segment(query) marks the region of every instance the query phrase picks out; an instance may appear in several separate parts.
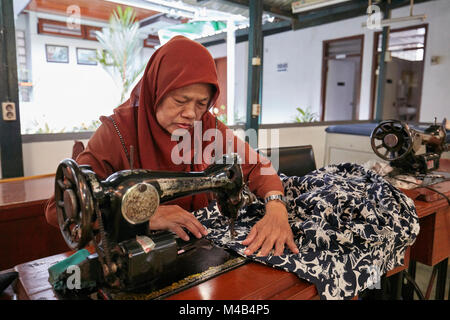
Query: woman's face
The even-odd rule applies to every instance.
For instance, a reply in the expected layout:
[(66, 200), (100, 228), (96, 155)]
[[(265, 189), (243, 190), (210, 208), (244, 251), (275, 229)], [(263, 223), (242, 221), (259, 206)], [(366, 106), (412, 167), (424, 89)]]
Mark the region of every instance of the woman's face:
[(194, 121), (199, 121), (208, 108), (212, 95), (212, 89), (210, 84), (202, 83), (197, 83), (180, 88), (169, 92), (162, 100), (156, 110), (156, 118), (159, 124), (167, 131), (171, 134), (177, 129), (182, 129), (191, 130), (194, 125)]

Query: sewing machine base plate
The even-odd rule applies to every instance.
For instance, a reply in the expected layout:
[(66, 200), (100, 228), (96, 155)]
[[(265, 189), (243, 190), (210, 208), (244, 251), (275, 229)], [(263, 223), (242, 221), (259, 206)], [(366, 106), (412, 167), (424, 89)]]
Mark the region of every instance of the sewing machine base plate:
[(75, 300), (98, 299), (125, 300), (141, 300), (162, 299), (178, 292), (199, 284), (220, 274), (240, 266), (246, 263), (247, 259), (230, 250), (218, 247), (213, 244), (208, 240), (203, 239), (193, 239), (188, 242), (177, 239), (178, 247), (187, 249), (181, 249), (173, 266), (166, 270), (158, 277), (148, 282), (142, 284), (138, 289), (124, 290), (119, 290), (108, 287), (103, 287), (99, 288), (93, 293), (87, 293), (82, 291), (66, 294), (56, 293), (60, 299)]

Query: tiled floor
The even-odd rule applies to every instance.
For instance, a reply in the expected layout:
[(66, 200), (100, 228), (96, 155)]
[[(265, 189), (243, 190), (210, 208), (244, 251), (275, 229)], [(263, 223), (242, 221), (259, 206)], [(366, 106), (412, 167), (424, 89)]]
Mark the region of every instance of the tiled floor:
[[(424, 296), (426, 293), (428, 285), (432, 272), (433, 267), (428, 266), (417, 262), (416, 267), (416, 275), (415, 279), (417, 284), (421, 290)], [(449, 299), (448, 295), (449, 291), (450, 279), (450, 263), (447, 269), (447, 277), (445, 295), (445, 299), (447, 300)], [(433, 289), (430, 296), (430, 300), (433, 300), (435, 297), (436, 284), (436, 280), (437, 276), (436, 277), (433, 285)], [(415, 299), (418, 299), (417, 295), (415, 295)]]

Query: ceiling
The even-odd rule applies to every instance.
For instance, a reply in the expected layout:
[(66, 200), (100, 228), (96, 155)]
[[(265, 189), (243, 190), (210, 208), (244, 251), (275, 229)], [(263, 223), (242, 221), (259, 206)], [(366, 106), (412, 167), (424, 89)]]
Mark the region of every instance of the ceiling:
[[(142, 22), (147, 21), (141, 26), (150, 34), (159, 28), (168, 24), (176, 24), (191, 21), (192, 17), (188, 18), (180, 12), (196, 11), (196, 16), (201, 9), (202, 18), (209, 18), (223, 15), (237, 17), (248, 24), (249, 8), (250, 0), (129, 0), (19, 0), (23, 2), (29, 1), (26, 10), (67, 16), (67, 8), (72, 5), (79, 6), (82, 19), (102, 21), (106, 22), (113, 11), (120, 3), (122, 7), (126, 4), (135, 8), (137, 19)], [(324, 6), (303, 11), (293, 14), (292, 7), (293, 0), (263, 0), (263, 24), (267, 21), (276, 23), (283, 22), (283, 32), (286, 28), (294, 30), (337, 21), (359, 16), (366, 15), (369, 0), (301, 0), (310, 4), (319, 3), (324, 4)], [(409, 5), (411, 0), (390, 0), (392, 8)], [(388, 0), (371, 0), (377, 4), (385, 4)], [(188, 9), (184, 10), (173, 9), (173, 6), (180, 6)], [(431, 0), (415, 0), (414, 3), (426, 2)]]
[[(146, 9), (146, 7), (150, 7), (154, 8), (158, 6), (157, 1), (147, 0), (120, 0), (116, 3), (103, 0), (30, 0), (26, 10), (64, 15), (67, 15), (66, 11), (69, 6), (74, 5), (78, 6), (82, 17), (86, 19), (90, 19), (107, 21), (111, 13), (119, 3), (127, 3), (135, 8), (138, 20), (144, 19), (161, 12), (156, 9)], [(248, 17), (249, 13), (249, 0), (161, 0), (160, 8), (163, 8), (164, 4), (175, 5), (180, 4), (195, 8), (203, 8), (217, 12)], [(297, 1), (289, 0), (264, 0), (263, 8), (265, 13), (272, 15), (281, 19), (295, 19), (302, 15), (292, 13), (292, 3)], [(367, 0), (306, 0), (304, 1), (315, 2), (331, 3), (333, 7), (338, 7), (350, 3), (360, 3), (364, 2), (367, 7)], [(332, 4), (337, 1), (346, 1), (342, 4)], [(317, 12), (316, 9), (311, 11)]]
[[(67, 9), (71, 6), (75, 5), (79, 7), (81, 16), (85, 19), (108, 21), (111, 14), (117, 6), (117, 4), (101, 0), (31, 0), (25, 10), (62, 15), (67, 15)], [(159, 13), (160, 12), (139, 8), (135, 8), (137, 20), (140, 20)]]

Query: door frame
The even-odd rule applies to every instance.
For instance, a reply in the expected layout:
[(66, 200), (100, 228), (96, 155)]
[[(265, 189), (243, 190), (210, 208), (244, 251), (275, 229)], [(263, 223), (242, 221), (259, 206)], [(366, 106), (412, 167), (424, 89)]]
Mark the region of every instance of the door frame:
[(326, 98), (328, 67), (328, 60), (336, 57), (331, 57), (327, 56), (327, 52), (330, 44), (336, 42), (344, 41), (348, 40), (361, 39), (361, 45), (360, 52), (355, 54), (350, 54), (345, 57), (360, 57), (360, 70), (357, 79), (355, 79), (355, 84), (358, 84), (355, 94), (356, 97), (354, 109), (355, 107), (359, 116), (360, 103), (360, 99), (363, 63), (364, 41), (364, 34), (359, 35), (351, 36), (328, 40), (323, 40), (322, 53), (322, 63), (321, 98), (321, 121), (324, 121), (325, 116), (326, 104)]
[[(376, 71), (378, 67), (378, 53), (377, 51), (379, 38), (383, 31), (379, 31), (374, 33), (372, 53), (372, 60), (371, 83), (370, 110), (369, 111), (369, 120), (373, 120), (374, 116), (376, 99), (376, 88), (377, 82)], [(428, 30), (428, 23), (404, 27), (390, 30), (389, 34), (392, 32), (398, 32), (421, 28), (424, 27), (425, 29), (424, 44), (424, 53), (422, 63), (422, 78), (420, 82), (420, 86), (421, 90), (419, 97), (419, 101), (422, 101), (423, 85), (424, 73), (426, 57), (427, 46)], [(418, 119), (419, 121), (421, 107), (421, 103), (420, 103), (417, 110)]]

